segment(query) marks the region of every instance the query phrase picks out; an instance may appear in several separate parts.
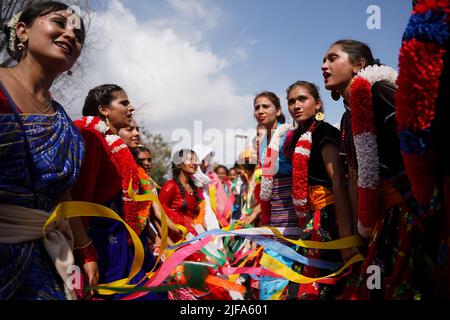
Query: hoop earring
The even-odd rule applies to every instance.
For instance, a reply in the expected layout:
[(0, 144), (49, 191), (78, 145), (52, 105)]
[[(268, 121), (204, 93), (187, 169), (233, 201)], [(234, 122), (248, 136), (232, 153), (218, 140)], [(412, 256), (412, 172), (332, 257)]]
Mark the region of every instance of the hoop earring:
[(323, 121), (325, 120), (325, 116), (324, 113), (320, 112), (317, 112), (315, 116), (315, 120), (319, 122)]
[(335, 101), (339, 101), (341, 96), (340, 95), (338, 91), (333, 90), (331, 93), (332, 99)]

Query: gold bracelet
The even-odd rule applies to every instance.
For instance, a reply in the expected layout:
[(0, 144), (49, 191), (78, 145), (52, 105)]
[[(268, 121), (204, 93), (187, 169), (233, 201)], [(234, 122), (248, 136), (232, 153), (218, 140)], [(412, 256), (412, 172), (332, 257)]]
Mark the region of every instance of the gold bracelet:
[(76, 247), (72, 250), (80, 250), (86, 248), (92, 244), (92, 240), (90, 238), (88, 242), (88, 243), (83, 246), (79, 247)]

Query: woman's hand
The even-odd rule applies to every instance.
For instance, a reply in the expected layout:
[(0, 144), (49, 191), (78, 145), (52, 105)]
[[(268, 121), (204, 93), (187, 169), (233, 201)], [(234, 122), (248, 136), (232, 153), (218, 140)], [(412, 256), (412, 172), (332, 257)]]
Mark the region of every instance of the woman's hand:
[(241, 221), (242, 221), (244, 225), (249, 225), (253, 223), (257, 218), (259, 213), (258, 212), (254, 212), (250, 215), (245, 215), (241, 217)]
[(91, 288), (87, 294), (86, 292), (85, 299), (91, 298), (94, 294), (95, 292), (92, 288), (96, 287), (98, 285), (99, 281), (99, 275), (98, 266), (96, 261), (92, 261), (84, 264), (83, 267), (84, 272), (88, 280), (89, 287)]
[(357, 254), (360, 253), (359, 249), (356, 247), (351, 247), (353, 248), (341, 249), (341, 253), (344, 264), (347, 262)]

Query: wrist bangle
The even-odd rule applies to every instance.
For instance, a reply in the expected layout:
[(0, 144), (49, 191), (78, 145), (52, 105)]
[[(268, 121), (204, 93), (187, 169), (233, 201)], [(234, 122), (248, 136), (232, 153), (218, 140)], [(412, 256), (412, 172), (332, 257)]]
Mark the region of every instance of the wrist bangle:
[(74, 249), (73, 253), (76, 261), (78, 264), (82, 266), (89, 262), (97, 261), (98, 259), (97, 253), (92, 243), (91, 239), (88, 244), (82, 247)]
[(72, 250), (79, 250), (84, 249), (90, 246), (91, 244), (92, 246), (92, 241), (90, 238), (89, 241), (84, 246), (78, 247), (76, 247)]

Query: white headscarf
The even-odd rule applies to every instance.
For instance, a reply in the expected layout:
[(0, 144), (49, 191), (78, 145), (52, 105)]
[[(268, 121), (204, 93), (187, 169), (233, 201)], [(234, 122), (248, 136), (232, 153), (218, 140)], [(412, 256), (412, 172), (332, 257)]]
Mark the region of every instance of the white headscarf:
[(209, 161), (208, 166), (204, 174), (199, 165), (196, 172), (192, 178), (196, 186), (202, 188), (208, 185), (212, 181), (207, 175), (213, 172), (213, 170), (215, 151), (211, 147), (202, 145), (194, 145), (193, 150), (197, 156), (200, 163), (204, 159), (210, 154), (212, 155)]

